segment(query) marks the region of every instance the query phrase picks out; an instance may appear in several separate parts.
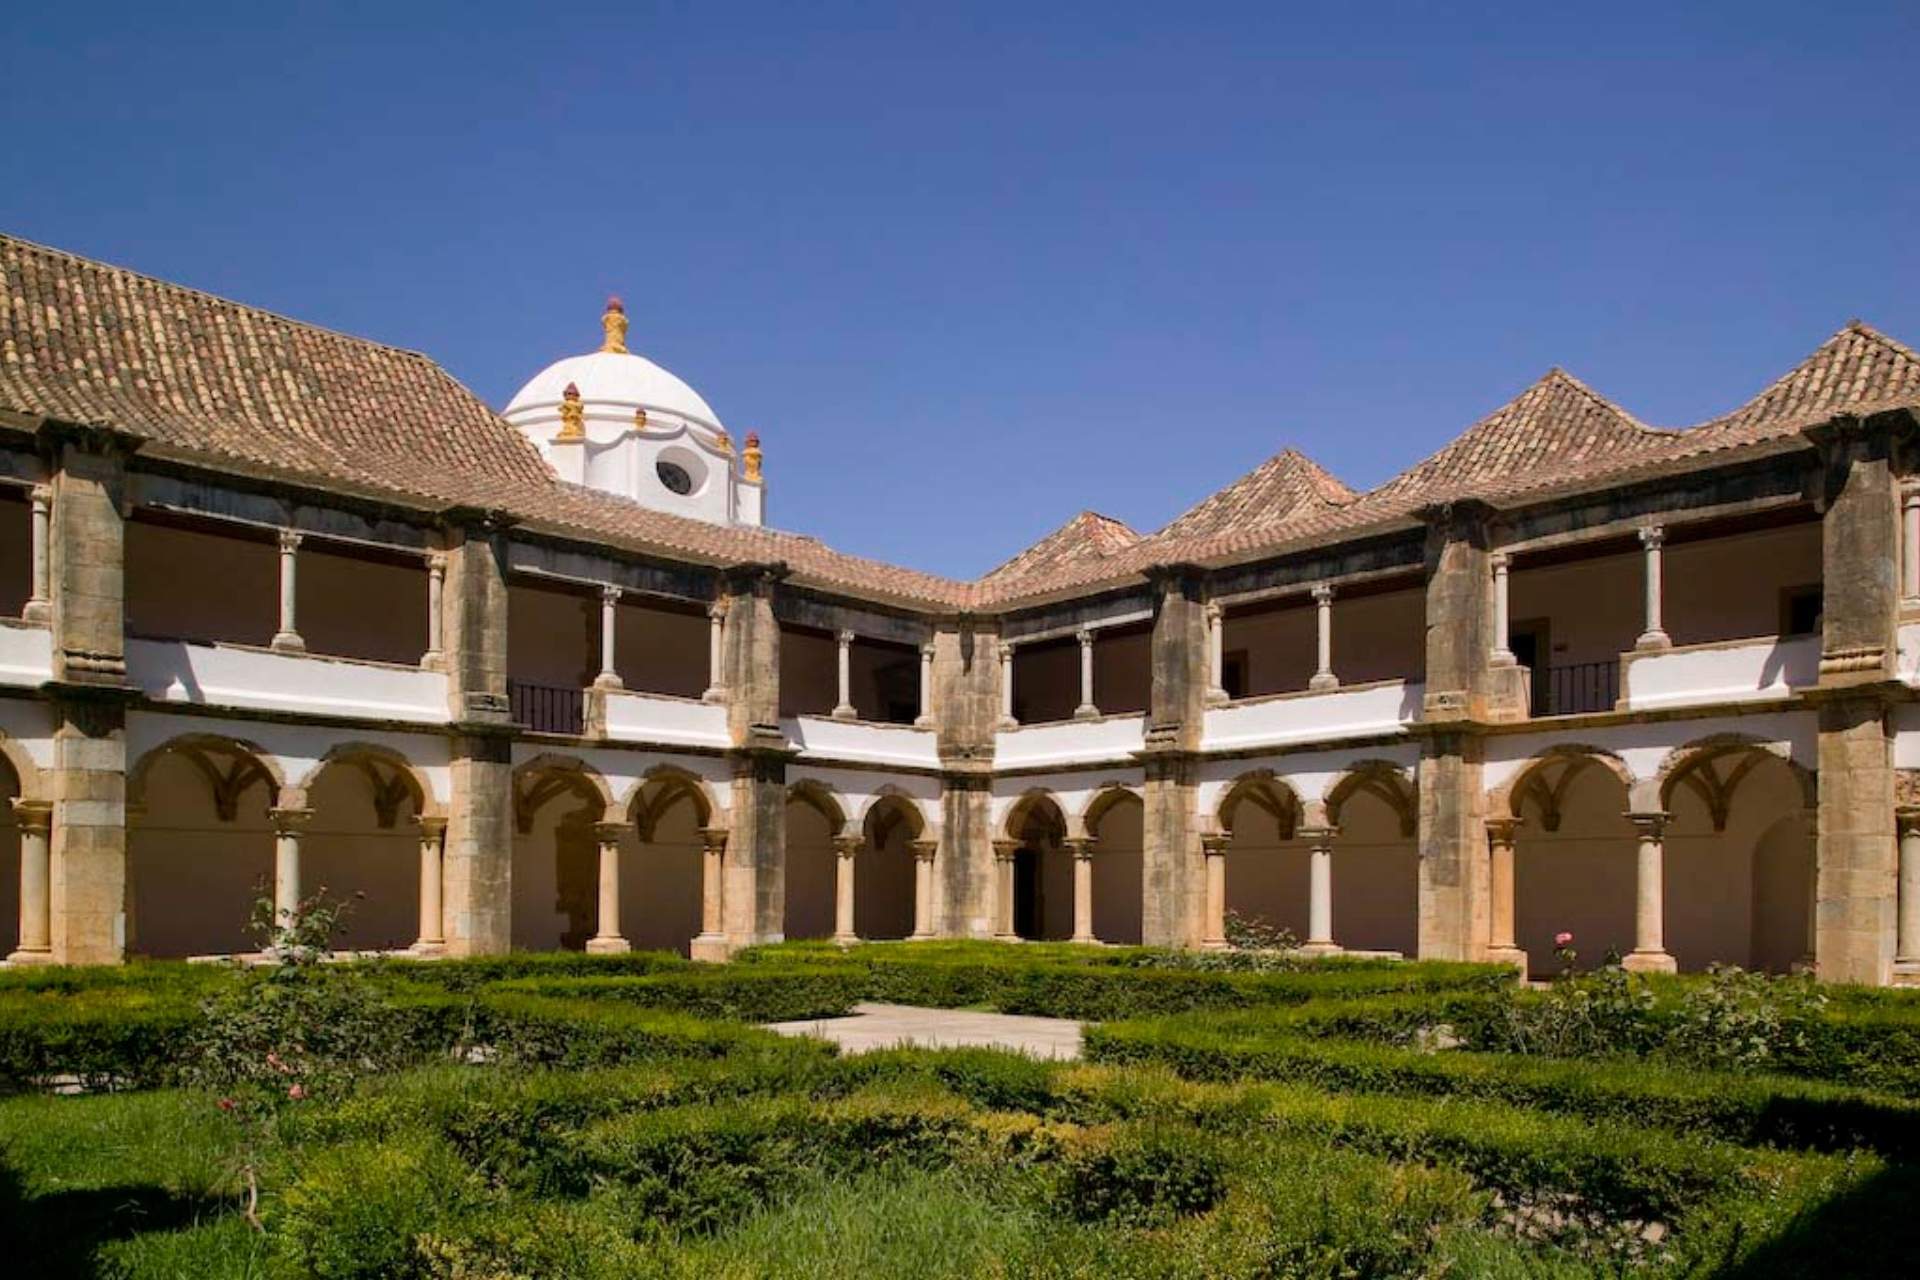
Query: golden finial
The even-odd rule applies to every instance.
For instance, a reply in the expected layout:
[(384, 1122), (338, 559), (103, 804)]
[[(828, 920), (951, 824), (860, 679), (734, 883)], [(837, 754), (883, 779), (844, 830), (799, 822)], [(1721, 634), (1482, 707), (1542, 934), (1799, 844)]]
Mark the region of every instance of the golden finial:
[(729, 433), (722, 427), (716, 427), (717, 443), (718, 450), (724, 455), (731, 456), (733, 452), (733, 445)]
[(747, 435), (742, 456), (744, 463), (744, 480), (757, 483), (762, 481), (762, 467), (763, 455), (760, 443), (760, 438), (757, 432), (751, 432)]
[(604, 339), (601, 351), (612, 353), (627, 353), (627, 348), (625, 340), (629, 323), (621, 299), (617, 296), (609, 296), (602, 319)]
[(637, 430), (644, 430), (648, 424), (648, 417), (644, 408), (636, 408), (634, 415), (634, 428)]
[(570, 382), (564, 390), (560, 408), (561, 428), (554, 438), (556, 442), (575, 442), (584, 440), (584, 406), (577, 385)]

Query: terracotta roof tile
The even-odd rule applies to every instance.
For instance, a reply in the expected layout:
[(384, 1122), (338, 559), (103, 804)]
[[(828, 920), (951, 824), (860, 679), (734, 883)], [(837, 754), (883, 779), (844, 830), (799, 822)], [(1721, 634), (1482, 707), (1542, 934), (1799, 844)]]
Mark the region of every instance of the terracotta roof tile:
[(1093, 561), (1107, 561), (1139, 542), (1142, 536), (1119, 520), (1088, 510), (1080, 513), (1061, 527), (983, 576), (982, 583), (1000, 582), (1052, 573), (1070, 565)]
[(1153, 535), (1157, 542), (1205, 536), (1230, 530), (1270, 528), (1308, 511), (1319, 511), (1349, 503), (1358, 495), (1319, 465), (1291, 447), (1269, 459), (1247, 475), (1199, 503)]

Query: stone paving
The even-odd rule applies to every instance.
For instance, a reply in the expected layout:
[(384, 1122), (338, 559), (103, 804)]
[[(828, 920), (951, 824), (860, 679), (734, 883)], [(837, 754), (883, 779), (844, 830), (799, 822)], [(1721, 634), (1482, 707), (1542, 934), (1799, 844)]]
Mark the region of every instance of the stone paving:
[(845, 1053), (856, 1053), (903, 1046), (934, 1048), (991, 1047), (1015, 1050), (1048, 1059), (1078, 1059), (1081, 1051), (1081, 1025), (1073, 1020), (862, 1002), (851, 1016), (769, 1024), (769, 1029), (784, 1035), (820, 1037), (838, 1044)]

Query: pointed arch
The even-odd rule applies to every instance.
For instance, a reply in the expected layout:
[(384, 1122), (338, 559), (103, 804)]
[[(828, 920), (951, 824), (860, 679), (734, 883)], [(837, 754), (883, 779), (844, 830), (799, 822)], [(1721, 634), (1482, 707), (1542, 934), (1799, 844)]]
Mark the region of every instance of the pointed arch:
[(648, 770), (629, 792), (622, 810), (637, 829), (642, 841), (652, 842), (657, 824), (675, 805), (685, 802), (693, 808), (698, 828), (713, 827), (717, 805), (706, 781), (684, 768), (662, 763)]
[(1635, 793), (1635, 778), (1618, 754), (1585, 744), (1560, 744), (1549, 748), (1530, 759), (1509, 782), (1494, 792), (1488, 811), (1523, 819), (1530, 804), (1545, 831), (1558, 832), (1569, 788), (1580, 775), (1596, 767), (1615, 775), (1630, 802)]
[(165, 756), (185, 760), (208, 785), (219, 821), (230, 822), (236, 820), (240, 798), (256, 784), (265, 787), (269, 809), (292, 800), (296, 806), (301, 802), (289, 794), (285, 776), (278, 762), (258, 744), (222, 735), (208, 734), (183, 734), (167, 740), (144, 754), (127, 777), (127, 803), (135, 808), (145, 803), (147, 783), (154, 765)]
[(1053, 793), (1043, 788), (1029, 788), (1009, 808), (1002, 825), (1002, 833), (1005, 838), (1017, 841), (1024, 839), (1031, 824), (1038, 822), (1045, 833), (1056, 843), (1065, 836), (1067, 827), (1064, 807)]
[(597, 821), (614, 808), (611, 789), (599, 771), (577, 757), (561, 753), (543, 753), (524, 762), (513, 770), (513, 796), (516, 828), (523, 834), (531, 833), (535, 815), (546, 804), (563, 795), (572, 795), (581, 799)]
[(814, 778), (803, 778), (792, 783), (787, 790), (787, 803), (800, 802), (815, 810), (827, 821), (833, 833), (838, 834), (848, 831), (849, 823), (847, 806), (837, 792), (824, 782)]
[(299, 781), (298, 790), (303, 795), (311, 793), (323, 773), (334, 767), (343, 767), (361, 776), (369, 787), (378, 825), (382, 829), (391, 829), (396, 825), (402, 805), (408, 801), (417, 816), (439, 815), (442, 810), (422, 775), (403, 753), (383, 745), (352, 741), (331, 747)]
[(895, 827), (904, 824), (909, 839), (922, 839), (927, 835), (929, 824), (918, 801), (894, 784), (885, 784), (866, 804), (858, 819), (859, 826), (874, 848), (883, 845)]
[(1090, 836), (1097, 830), (1103, 818), (1117, 806), (1130, 801), (1137, 804), (1144, 804), (1142, 797), (1132, 788), (1120, 782), (1110, 782), (1101, 786), (1090, 799), (1079, 816), (1078, 825), (1081, 832)]
[(1389, 761), (1378, 759), (1367, 759), (1356, 762), (1334, 780), (1327, 789), (1323, 802), (1329, 825), (1340, 826), (1341, 813), (1348, 801), (1358, 795), (1369, 795), (1381, 801), (1398, 819), (1402, 836), (1412, 838), (1417, 834), (1418, 820), (1417, 798), (1414, 785), (1403, 768)]
[(1215, 809), (1214, 819), (1217, 830), (1231, 834), (1241, 804), (1250, 803), (1275, 818), (1282, 840), (1291, 839), (1300, 822), (1305, 807), (1294, 788), (1269, 769), (1259, 769), (1240, 774), (1224, 791)]
[(1793, 759), (1787, 746), (1741, 734), (1724, 733), (1704, 737), (1674, 749), (1664, 758), (1654, 780), (1649, 799), (1662, 810), (1671, 810), (1674, 794), (1683, 787), (1701, 799), (1716, 833), (1725, 831), (1736, 791), (1757, 766), (1774, 759), (1784, 764), (1799, 786), (1802, 808), (1813, 809), (1817, 803), (1817, 781), (1815, 773)]

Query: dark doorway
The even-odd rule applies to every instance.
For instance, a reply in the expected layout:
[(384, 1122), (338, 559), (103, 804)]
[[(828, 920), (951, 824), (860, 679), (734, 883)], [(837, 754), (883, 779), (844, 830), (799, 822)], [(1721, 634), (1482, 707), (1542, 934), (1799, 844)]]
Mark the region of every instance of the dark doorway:
[(1016, 935), (1024, 939), (1037, 939), (1040, 935), (1040, 862), (1040, 855), (1031, 849), (1023, 848), (1016, 852), (1014, 864), (1014, 895), (1013, 928)]
[(1551, 652), (1549, 622), (1545, 619), (1534, 619), (1511, 624), (1507, 645), (1518, 663), (1530, 671), (1530, 715), (1548, 714), (1550, 706), (1550, 673), (1548, 664)]

